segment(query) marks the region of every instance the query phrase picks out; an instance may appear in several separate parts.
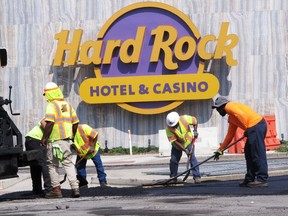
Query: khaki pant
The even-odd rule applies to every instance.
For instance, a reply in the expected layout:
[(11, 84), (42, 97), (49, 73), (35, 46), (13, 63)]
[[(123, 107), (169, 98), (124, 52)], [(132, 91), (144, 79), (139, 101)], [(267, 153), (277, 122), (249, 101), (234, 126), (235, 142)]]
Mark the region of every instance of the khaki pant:
[[(60, 186), (59, 175), (59, 163), (61, 163), (65, 170), (71, 189), (75, 189), (79, 188), (78, 180), (77, 179), (76, 175), (76, 171), (74, 163), (72, 161), (72, 157), (71, 146), (72, 142), (68, 140), (59, 140), (52, 143), (48, 143), (47, 160), (47, 164), (49, 169), (49, 173), (51, 180), (51, 184), (53, 188)], [(64, 158), (62, 162), (57, 158), (53, 157), (52, 146), (54, 144), (58, 144), (61, 148), (64, 154)]]

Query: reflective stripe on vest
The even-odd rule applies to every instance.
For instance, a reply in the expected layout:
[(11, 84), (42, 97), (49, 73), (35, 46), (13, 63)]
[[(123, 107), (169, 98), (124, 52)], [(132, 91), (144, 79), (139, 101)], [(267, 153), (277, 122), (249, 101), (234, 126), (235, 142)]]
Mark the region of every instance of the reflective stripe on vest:
[(89, 141), (89, 140), (85, 134), (84, 130), (83, 129), (82, 125), (79, 125), (78, 128), (79, 133), (84, 143), (79, 147), (85, 151), (86, 149), (88, 151), (84, 153), (86, 154), (87, 153), (90, 148)]
[[(58, 138), (62, 139), (69, 138), (69, 137), (66, 133), (65, 127), (65, 123), (70, 123), (71, 125), (72, 119), (72, 108), (70, 104), (66, 103), (65, 105), (69, 106), (69, 116), (63, 116), (62, 113), (61, 109), (60, 104), (55, 101), (50, 102), (53, 104), (55, 108), (56, 114), (54, 121), (54, 126), (56, 126), (60, 137)], [(49, 118), (49, 115), (48, 116)]]
[[(185, 143), (188, 139), (190, 143), (191, 142), (193, 138), (191, 133), (191, 136), (189, 133), (190, 128), (189, 130), (189, 125), (185, 118), (183, 118), (182, 115), (179, 119), (179, 125), (181, 132), (181, 134), (177, 132), (179, 131), (175, 128), (168, 127), (168, 130), (172, 133), (177, 137), (177, 141), (178, 141), (183, 144), (185, 144)], [(185, 129), (184, 137), (183, 134), (183, 129)]]
[(98, 141), (96, 142), (94, 152), (93, 154), (87, 154), (91, 148), (90, 143), (90, 141), (88, 137), (93, 138), (91, 137), (96, 137), (97, 133), (94, 129), (91, 128), (89, 135), (86, 135), (86, 133), (88, 133), (87, 129), (85, 134), (85, 131), (83, 125), (78, 125), (77, 132), (74, 139), (74, 146), (75, 144), (77, 154), (81, 157), (85, 156), (86, 159), (89, 159), (95, 156), (96, 153), (98, 152), (100, 145)]

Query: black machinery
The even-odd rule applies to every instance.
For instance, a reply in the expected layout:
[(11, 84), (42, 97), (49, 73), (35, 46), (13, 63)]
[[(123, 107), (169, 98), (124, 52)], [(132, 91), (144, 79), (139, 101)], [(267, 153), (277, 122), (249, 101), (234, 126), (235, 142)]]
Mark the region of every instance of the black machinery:
[[(9, 99), (5, 99), (0, 95), (0, 179), (5, 179), (9, 178), (18, 177), (17, 172), (18, 174), (18, 167), (26, 166), (34, 162), (38, 155), (38, 151), (23, 151), (22, 134), (9, 116), (5, 109), (2, 107), (5, 105), (9, 105), (10, 109), (11, 115), (20, 115), (20, 113), (13, 113), (11, 105), (12, 101), (11, 100), (11, 92), (12, 86), (9, 86)], [(7, 54), (6, 49), (0, 48), (0, 66), (3, 67), (7, 65)]]
[(3, 99), (3, 97), (0, 97), (0, 178), (6, 178), (17, 177), (18, 167), (18, 159), (23, 152), (22, 135), (3, 107), (3, 105), (10, 105), (10, 110), (12, 115), (19, 115), (19, 113), (13, 113), (11, 107), (12, 100), (10, 99), (11, 95), (11, 87), (10, 85), (9, 95), (9, 99)]

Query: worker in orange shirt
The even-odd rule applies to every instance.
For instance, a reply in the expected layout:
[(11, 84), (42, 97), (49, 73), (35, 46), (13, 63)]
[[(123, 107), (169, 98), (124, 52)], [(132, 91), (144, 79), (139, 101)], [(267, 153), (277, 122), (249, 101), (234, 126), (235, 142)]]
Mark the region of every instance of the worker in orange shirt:
[(235, 102), (231, 102), (224, 97), (218, 97), (212, 107), (213, 110), (215, 107), (219, 114), (224, 117), (227, 113), (229, 116), (228, 121), (229, 125), (227, 134), (223, 142), (216, 152), (214, 159), (218, 160), (220, 155), (222, 155), (224, 149), (232, 140), (235, 135), (236, 131), (238, 127), (244, 130), (244, 134), (247, 138), (244, 149), (244, 151), (246, 162), (247, 173), (246, 173), (244, 181), (239, 184), (240, 187), (268, 187), (268, 169), (266, 153), (266, 148), (264, 140), (266, 136), (267, 129), (267, 125), (265, 119), (260, 115), (246, 105), (241, 103)]

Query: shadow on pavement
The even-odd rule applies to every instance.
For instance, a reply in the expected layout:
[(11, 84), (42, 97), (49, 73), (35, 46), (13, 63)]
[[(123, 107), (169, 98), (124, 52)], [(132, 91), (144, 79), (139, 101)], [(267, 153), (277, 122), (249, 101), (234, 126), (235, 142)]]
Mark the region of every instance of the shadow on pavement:
[[(186, 183), (180, 186), (172, 186), (144, 188), (140, 186), (136, 187), (107, 187), (103, 188), (99, 187), (93, 187), (85, 189), (80, 189), (81, 197), (90, 197), (129, 196), (175, 196), (185, 196), (189, 195), (194, 196), (208, 195), (223, 196), (236, 196), (259, 195), (288, 195), (288, 186), (287, 184), (288, 176), (278, 176), (274, 177), (269, 177), (269, 187), (265, 188), (242, 188), (238, 186), (240, 180), (218, 181), (205, 181), (200, 184)], [(30, 191), (20, 191), (18, 192), (8, 193), (0, 196), (0, 202), (17, 200), (26, 199), (35, 199), (44, 198), (37, 196), (33, 195)], [(67, 189), (62, 189), (63, 197), (66, 198), (70, 198), (71, 191)]]

